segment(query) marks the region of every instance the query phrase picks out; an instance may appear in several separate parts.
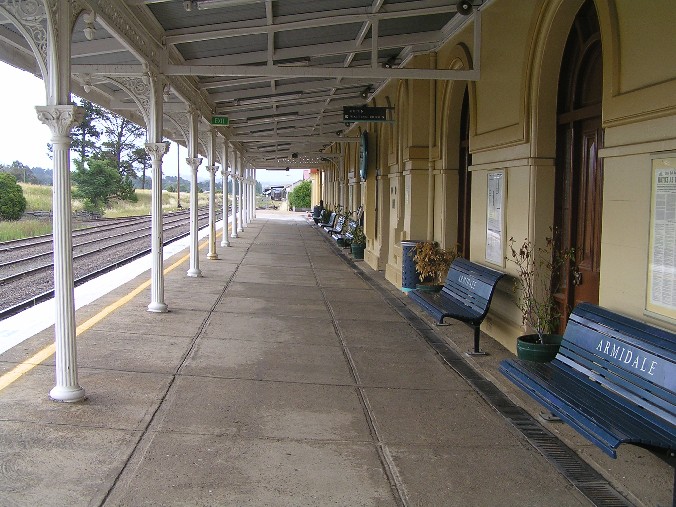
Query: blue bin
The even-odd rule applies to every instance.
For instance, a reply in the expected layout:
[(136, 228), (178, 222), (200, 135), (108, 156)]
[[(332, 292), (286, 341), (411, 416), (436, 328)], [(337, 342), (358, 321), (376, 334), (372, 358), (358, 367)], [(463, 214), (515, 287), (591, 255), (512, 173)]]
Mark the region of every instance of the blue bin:
[(418, 275), (415, 269), (415, 263), (413, 259), (414, 251), (416, 244), (422, 242), (422, 240), (407, 240), (401, 242), (402, 250), (402, 291), (407, 292), (416, 288), (419, 281)]

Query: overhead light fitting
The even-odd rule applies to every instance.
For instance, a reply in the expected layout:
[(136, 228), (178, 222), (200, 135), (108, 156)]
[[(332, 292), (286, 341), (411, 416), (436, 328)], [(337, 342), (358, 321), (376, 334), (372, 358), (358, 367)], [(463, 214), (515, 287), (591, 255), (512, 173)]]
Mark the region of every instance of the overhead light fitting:
[(393, 68), (396, 64), (396, 59), (395, 57), (391, 57), (383, 63), (383, 68), (389, 69)]
[(471, 1), (469, 0), (458, 0), (456, 7), (458, 13), (465, 16), (470, 15), (473, 9), (473, 5)]
[(372, 93), (373, 89), (371, 85), (368, 85), (361, 93), (361, 97), (365, 99)]

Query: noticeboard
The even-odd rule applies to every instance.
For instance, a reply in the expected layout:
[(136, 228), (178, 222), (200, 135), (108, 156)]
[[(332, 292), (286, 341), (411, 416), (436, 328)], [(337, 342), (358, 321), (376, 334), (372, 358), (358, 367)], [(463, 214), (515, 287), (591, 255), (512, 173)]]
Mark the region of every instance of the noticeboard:
[(654, 157), (652, 161), (652, 185), (650, 227), (650, 243), (647, 286), (646, 310), (676, 320), (676, 157), (662, 158)]

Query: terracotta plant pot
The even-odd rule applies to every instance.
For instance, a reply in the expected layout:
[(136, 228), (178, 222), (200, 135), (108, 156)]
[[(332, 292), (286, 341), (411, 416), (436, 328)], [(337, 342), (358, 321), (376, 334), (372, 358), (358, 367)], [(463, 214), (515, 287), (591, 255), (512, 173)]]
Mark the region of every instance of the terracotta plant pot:
[(517, 340), (517, 355), (520, 359), (537, 362), (548, 362), (554, 359), (559, 349), (562, 339), (561, 335), (548, 334), (543, 336), (543, 343), (539, 343), (539, 338), (537, 334), (520, 336)]

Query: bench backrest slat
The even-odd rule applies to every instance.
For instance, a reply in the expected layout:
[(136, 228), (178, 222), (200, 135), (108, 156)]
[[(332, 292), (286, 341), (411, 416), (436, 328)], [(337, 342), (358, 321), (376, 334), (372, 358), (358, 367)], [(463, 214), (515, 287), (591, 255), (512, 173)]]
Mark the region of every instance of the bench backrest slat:
[(482, 317), (486, 314), (497, 282), (504, 274), (476, 264), (461, 258), (456, 258), (451, 265), (442, 292), (447, 296), (471, 308)]
[(342, 215), (336, 219), (335, 227), (333, 229), (338, 231), (342, 230), (343, 225), (345, 221), (345, 217), (346, 216)]
[(660, 416), (668, 420), (676, 417), (676, 394), (656, 384), (644, 380), (637, 376), (628, 377), (625, 371), (610, 364), (607, 365), (607, 369), (601, 373), (597, 373), (599, 368), (596, 356), (568, 342), (566, 346), (566, 355), (561, 354), (558, 358), (607, 388), (615, 390), (614, 386), (618, 386), (623, 389), (621, 394), (639, 405), (645, 405), (644, 401), (653, 406), (652, 410), (658, 410), (664, 413)]
[(332, 212), (329, 217), (328, 221), (323, 225), (331, 226), (332, 228), (335, 219), (336, 217), (336, 213), (334, 212)]
[(574, 310), (568, 323), (557, 359), (575, 368), (606, 387), (665, 419), (671, 424), (676, 424), (676, 336), (668, 332), (617, 314), (588, 303), (581, 303)]

